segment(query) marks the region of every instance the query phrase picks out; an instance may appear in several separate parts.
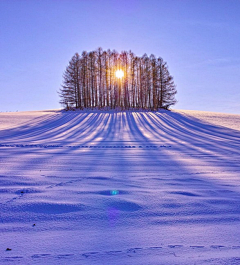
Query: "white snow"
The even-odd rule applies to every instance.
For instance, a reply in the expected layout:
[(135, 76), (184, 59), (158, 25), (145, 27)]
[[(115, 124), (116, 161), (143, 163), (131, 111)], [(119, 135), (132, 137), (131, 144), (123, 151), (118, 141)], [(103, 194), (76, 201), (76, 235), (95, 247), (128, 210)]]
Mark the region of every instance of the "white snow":
[(51, 110), (35, 112), (0, 113), (0, 264), (240, 264), (240, 115), (188, 111), (132, 112), (122, 112), (74, 111), (64, 112)]

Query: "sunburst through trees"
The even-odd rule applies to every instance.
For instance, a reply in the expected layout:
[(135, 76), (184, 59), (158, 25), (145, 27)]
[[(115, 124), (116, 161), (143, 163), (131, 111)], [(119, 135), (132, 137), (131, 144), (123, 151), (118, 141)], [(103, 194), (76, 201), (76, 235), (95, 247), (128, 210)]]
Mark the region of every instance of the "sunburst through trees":
[(59, 92), (61, 98), (60, 103), (67, 109), (75, 108), (80, 109), (90, 108), (107, 109), (122, 109), (120, 110), (136, 109), (157, 110), (161, 108), (167, 109), (176, 103), (175, 94), (177, 93), (173, 78), (169, 72), (167, 64), (161, 57), (156, 58), (153, 54), (148, 57), (145, 53), (142, 57), (135, 56), (131, 51), (128, 52), (124, 51), (120, 53), (114, 50), (103, 51), (100, 47), (95, 51), (89, 52), (83, 51), (81, 57), (77, 52), (71, 59), (63, 75), (63, 83)]

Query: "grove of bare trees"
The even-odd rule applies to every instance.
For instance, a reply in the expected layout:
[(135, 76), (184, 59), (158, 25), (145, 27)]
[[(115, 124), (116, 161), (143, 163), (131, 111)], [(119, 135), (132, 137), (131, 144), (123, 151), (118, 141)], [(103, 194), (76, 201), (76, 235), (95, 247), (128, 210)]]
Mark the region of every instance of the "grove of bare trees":
[(173, 79), (169, 72), (167, 64), (161, 57), (156, 58), (153, 54), (148, 57), (145, 53), (141, 58), (137, 56), (133, 53), (124, 51), (120, 53), (114, 50), (103, 51), (101, 47), (96, 50), (90, 52), (82, 51), (81, 57), (77, 52), (71, 59), (63, 75), (63, 82), (59, 92), (60, 98), (60, 102), (65, 109), (97, 109), (116, 109), (123, 110), (136, 109), (157, 110), (161, 108), (167, 109), (176, 103), (175, 96), (177, 92)]

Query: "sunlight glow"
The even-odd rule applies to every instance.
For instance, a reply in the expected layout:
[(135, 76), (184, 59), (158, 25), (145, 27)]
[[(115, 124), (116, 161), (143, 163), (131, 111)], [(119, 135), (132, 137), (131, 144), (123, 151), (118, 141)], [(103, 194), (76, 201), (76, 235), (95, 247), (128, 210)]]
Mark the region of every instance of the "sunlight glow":
[(115, 74), (118, 79), (119, 77), (119, 79), (123, 77), (124, 76), (124, 72), (121, 70), (117, 70)]

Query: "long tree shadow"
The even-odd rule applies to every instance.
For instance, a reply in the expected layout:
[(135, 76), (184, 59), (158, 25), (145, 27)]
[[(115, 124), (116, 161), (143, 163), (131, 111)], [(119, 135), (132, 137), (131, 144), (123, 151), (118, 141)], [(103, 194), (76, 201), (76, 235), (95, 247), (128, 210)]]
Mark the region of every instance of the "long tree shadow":
[(172, 112), (158, 112), (154, 113), (148, 112), (122, 112), (116, 113), (112, 112), (106, 113), (87, 113), (85, 112), (61, 113), (49, 116), (37, 118), (19, 127), (0, 131), (0, 142), (9, 143), (36, 143), (36, 142), (48, 144), (54, 143), (66, 144), (100, 142), (98, 143), (112, 141), (129, 142), (171, 142), (177, 144), (181, 144), (185, 143), (186, 147), (194, 143), (194, 145), (207, 145), (212, 148), (216, 143), (220, 144), (223, 149), (228, 149), (239, 145), (240, 141), (240, 132), (235, 130), (205, 123), (192, 117), (188, 117), (184, 115)]
[[(199, 194), (195, 184), (193, 192), (193, 183), (202, 183), (202, 187), (207, 187), (206, 196), (211, 196), (209, 189), (218, 191), (218, 200), (224, 190), (220, 180), (207, 178), (209, 168), (215, 168), (215, 172), (224, 171), (238, 174), (240, 167), (238, 163), (239, 157), (240, 132), (227, 128), (206, 124), (196, 119), (175, 113), (162, 111), (154, 113), (150, 112), (127, 112), (87, 113), (83, 112), (77, 113), (62, 113), (37, 119), (14, 129), (0, 131), (0, 143), (8, 143), (16, 146), (22, 143), (32, 144), (41, 143), (51, 151), (42, 152), (36, 164), (34, 155), (38, 155), (40, 145), (27, 152), (24, 148), (14, 149), (14, 155), (18, 157), (28, 152), (33, 155), (24, 159), (24, 164), (15, 166), (24, 171), (42, 168), (47, 164), (52, 166), (57, 153), (63, 165), (54, 164), (51, 174), (59, 174), (61, 167), (65, 167), (69, 180), (99, 176), (99, 182), (105, 174), (120, 175), (117, 182), (126, 185), (135, 185), (144, 195), (152, 189), (156, 191), (159, 197), (161, 186), (171, 185), (174, 190), (168, 190), (169, 199), (170, 203), (166, 204), (167, 198), (164, 202), (160, 200), (155, 204), (158, 208), (149, 210), (149, 214), (156, 215), (156, 224), (160, 222), (174, 222), (174, 213), (179, 215), (179, 222), (183, 221), (187, 222), (186, 212), (176, 199), (171, 199), (171, 195), (177, 195), (182, 198), (184, 203), (188, 202), (189, 197), (193, 197), (197, 200), (192, 202), (199, 214), (208, 214), (205, 208), (210, 207), (215, 214), (221, 218), (226, 211), (231, 218), (230, 212), (225, 208), (219, 209), (213, 204), (217, 201), (207, 200), (204, 207), (197, 199), (204, 195), (203, 191)], [(239, 202), (239, 192), (234, 191), (234, 200), (228, 203), (229, 209), (235, 214), (240, 214), (240, 209), (235, 202)], [(59, 144), (62, 148), (54, 149), (53, 143)], [(193, 206), (187, 213), (196, 216), (197, 214), (192, 212)], [(69, 165), (71, 158), (79, 160)], [(202, 164), (204, 174), (198, 174)], [(76, 172), (70, 172), (71, 166), (75, 167)], [(173, 220), (163, 218), (172, 215)], [(225, 188), (225, 197), (229, 195)], [(143, 180), (147, 175), (148, 181)], [(169, 211), (175, 207), (176, 211)], [(83, 153), (81, 147), (86, 149)]]

